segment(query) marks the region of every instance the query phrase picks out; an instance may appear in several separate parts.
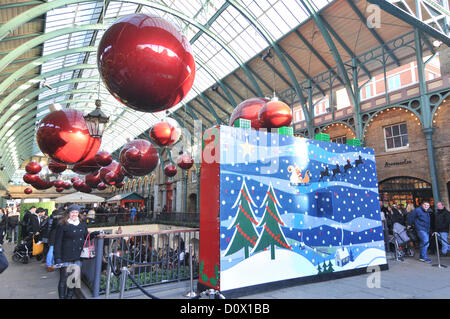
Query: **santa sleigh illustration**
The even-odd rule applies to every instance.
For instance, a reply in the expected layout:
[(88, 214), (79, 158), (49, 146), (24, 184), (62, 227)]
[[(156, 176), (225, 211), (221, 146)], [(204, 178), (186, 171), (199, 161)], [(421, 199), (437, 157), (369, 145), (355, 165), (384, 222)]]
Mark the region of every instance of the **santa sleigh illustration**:
[(302, 172), (297, 166), (295, 163), (293, 167), (293, 165), (289, 165), (288, 168), (288, 172), (291, 174), (290, 179), (290, 185), (293, 186), (306, 186), (310, 185), (310, 180), (311, 174), (309, 170), (306, 171), (303, 178)]

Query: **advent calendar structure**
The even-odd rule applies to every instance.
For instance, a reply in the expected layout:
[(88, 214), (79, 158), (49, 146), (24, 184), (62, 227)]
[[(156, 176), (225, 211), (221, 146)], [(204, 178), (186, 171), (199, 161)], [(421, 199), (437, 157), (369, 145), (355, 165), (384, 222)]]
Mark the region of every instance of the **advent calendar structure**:
[(387, 264), (380, 210), (374, 151), (368, 148), (313, 140), (263, 131), (224, 126), (216, 126), (204, 132), (200, 182), (200, 239), (199, 289), (213, 288), (229, 294), (250, 289), (336, 278), (359, 273), (365, 273), (370, 266), (378, 266), (382, 269), (387, 269)]

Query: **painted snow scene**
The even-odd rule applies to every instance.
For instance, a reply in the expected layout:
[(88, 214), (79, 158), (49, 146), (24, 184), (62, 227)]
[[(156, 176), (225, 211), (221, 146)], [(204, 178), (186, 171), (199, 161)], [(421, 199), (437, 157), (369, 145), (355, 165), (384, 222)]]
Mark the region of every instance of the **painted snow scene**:
[(380, 211), (374, 151), (368, 148), (319, 141), (267, 132), (222, 126), (220, 130), (220, 287), (223, 291), (277, 281), (386, 264), (386, 257)]

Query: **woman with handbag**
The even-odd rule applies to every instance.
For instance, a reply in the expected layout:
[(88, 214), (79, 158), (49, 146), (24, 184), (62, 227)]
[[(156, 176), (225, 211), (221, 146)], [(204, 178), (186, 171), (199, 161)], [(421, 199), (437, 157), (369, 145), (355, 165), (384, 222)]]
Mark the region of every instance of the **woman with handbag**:
[[(73, 296), (75, 286), (67, 284), (69, 279), (72, 283), (72, 278), (69, 278), (69, 272), (73, 271), (77, 267), (81, 268), (81, 263), (80, 256), (87, 237), (89, 233), (85, 222), (80, 219), (80, 206), (73, 204), (68, 207), (65, 217), (61, 219), (57, 227), (55, 236), (54, 251), (55, 266), (60, 266), (60, 279), (58, 285), (58, 293), (60, 299), (71, 299)], [(89, 235), (93, 238), (98, 235), (99, 232), (94, 232)], [(77, 273), (80, 274), (81, 270)]]

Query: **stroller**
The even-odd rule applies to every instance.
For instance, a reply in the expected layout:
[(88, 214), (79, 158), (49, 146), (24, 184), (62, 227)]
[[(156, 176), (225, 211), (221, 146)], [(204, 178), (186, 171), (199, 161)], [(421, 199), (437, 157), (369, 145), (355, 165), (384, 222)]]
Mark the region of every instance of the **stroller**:
[[(15, 262), (21, 262), (26, 265), (33, 256), (33, 236), (29, 235), (22, 240), (20, 244), (18, 244), (15, 248), (12, 256), (12, 260)], [(36, 256), (37, 261), (39, 261), (43, 258), (42, 254)]]
[(414, 251), (412, 247), (410, 247), (410, 243), (413, 242), (409, 236), (408, 237), (408, 232), (405, 226), (404, 226), (399, 223), (394, 223), (393, 228), (393, 235), (390, 235), (390, 243), (394, 245), (395, 253), (396, 251), (397, 258), (402, 258), (405, 256), (414, 257)]

